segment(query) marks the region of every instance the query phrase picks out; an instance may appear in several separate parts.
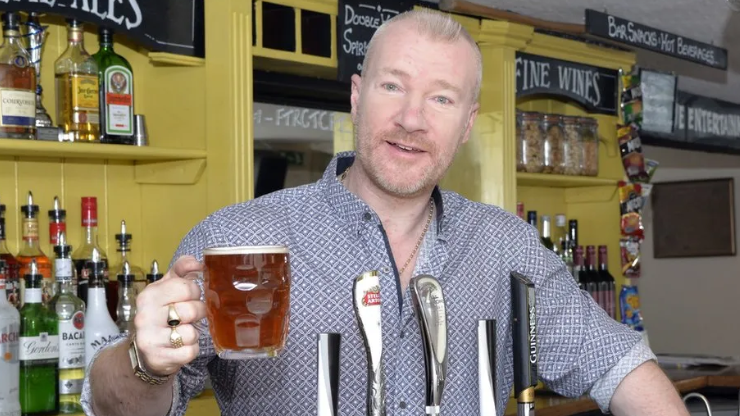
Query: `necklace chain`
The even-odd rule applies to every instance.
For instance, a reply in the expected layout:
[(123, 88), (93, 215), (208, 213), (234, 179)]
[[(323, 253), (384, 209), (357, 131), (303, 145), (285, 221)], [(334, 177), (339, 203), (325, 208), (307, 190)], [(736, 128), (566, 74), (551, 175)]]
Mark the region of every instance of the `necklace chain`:
[[(430, 199), (429, 208), (429, 212), (425, 226), (423, 231), (420, 237), (417, 242), (415, 247), (403, 266), (399, 271), (399, 276), (403, 275), (405, 271), (421, 246), (422, 243), (430, 225), (433, 217), (434, 208), (434, 204), (432, 199)], [(340, 182), (344, 182), (351, 167), (345, 170), (340, 177)]]

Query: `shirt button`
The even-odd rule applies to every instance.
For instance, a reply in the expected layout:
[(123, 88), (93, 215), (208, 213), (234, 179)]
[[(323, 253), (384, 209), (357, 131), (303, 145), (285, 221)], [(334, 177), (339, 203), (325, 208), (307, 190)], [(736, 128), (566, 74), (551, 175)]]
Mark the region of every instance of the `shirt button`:
[(390, 268), (388, 266), (384, 266), (383, 268), (382, 266), (382, 272), (384, 273), (388, 273), (390, 272)]
[(363, 220), (366, 221), (370, 221), (372, 219), (372, 215), (368, 212), (365, 212), (363, 216)]
[(400, 409), (406, 409), (407, 405), (405, 401), (400, 401), (399, 406)]

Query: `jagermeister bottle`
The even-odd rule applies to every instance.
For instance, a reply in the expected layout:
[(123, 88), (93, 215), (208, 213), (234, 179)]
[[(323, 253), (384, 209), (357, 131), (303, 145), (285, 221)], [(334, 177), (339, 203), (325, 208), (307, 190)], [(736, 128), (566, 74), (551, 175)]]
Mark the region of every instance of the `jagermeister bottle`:
[(113, 33), (111, 29), (100, 26), (99, 31), (99, 37), (100, 49), (93, 56), (98, 66), (99, 84), (100, 120), (100, 136), (102, 142), (118, 144), (134, 144), (134, 119), (133, 74), (132, 68), (128, 61), (114, 51)]
[(24, 276), (26, 286), (25, 293), (25, 303), (20, 312), (21, 317), (19, 358), (20, 362), (20, 384), (19, 392), (22, 415), (44, 415), (55, 414), (59, 412), (58, 366), (59, 358), (58, 325), (56, 314), (42, 303), (42, 283), (43, 279), (33, 259), (27, 272)]

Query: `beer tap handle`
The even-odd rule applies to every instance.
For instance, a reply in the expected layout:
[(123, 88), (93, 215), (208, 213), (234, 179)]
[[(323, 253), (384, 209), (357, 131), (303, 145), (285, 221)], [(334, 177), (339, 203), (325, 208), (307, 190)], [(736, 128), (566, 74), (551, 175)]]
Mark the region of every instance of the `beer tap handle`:
[(318, 416), (338, 416), (338, 397), (340, 358), (340, 352), (341, 336), (337, 333), (319, 333), (317, 339), (318, 355), (317, 359), (318, 375)]
[(510, 276), (511, 280), (512, 322), (514, 370), (514, 387), (517, 400), (517, 415), (522, 416), (534, 416), (535, 407), (534, 398), (535, 394), (534, 389), (538, 382), (537, 373), (537, 346), (536, 325), (535, 292), (534, 284), (526, 277), (516, 272), (512, 272)]
[(381, 305), (379, 277), (377, 271), (370, 271), (362, 274), (355, 279), (353, 286), (353, 304), (355, 315), (366, 350), (367, 360), (367, 383), (366, 416), (385, 416), (385, 392), (383, 366)]
[(496, 416), (496, 319), (482, 319), (478, 321), (478, 356), (480, 416)]
[(424, 350), (426, 377), (426, 414), (430, 416), (440, 415), (442, 398), (447, 374), (447, 339), (448, 333), (447, 326), (446, 309), (441, 286), (435, 277), (428, 275), (420, 275), (412, 278), (409, 285), (415, 314), (420, 328)]

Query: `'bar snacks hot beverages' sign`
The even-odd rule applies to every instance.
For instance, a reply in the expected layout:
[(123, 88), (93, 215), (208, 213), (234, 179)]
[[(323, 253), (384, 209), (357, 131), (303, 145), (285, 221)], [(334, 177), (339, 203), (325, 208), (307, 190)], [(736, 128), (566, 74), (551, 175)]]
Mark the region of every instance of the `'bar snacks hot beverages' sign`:
[(54, 14), (98, 25), (106, 26), (116, 33), (121, 33), (133, 39), (152, 51), (165, 52), (196, 57), (205, 57), (204, 44), (204, 0), (0, 0), (0, 10)]
[(521, 97), (538, 94), (547, 94), (564, 96), (579, 103), (591, 112), (613, 115), (617, 115), (617, 94), (618, 72), (614, 70), (555, 59), (525, 53), (517, 52), (516, 57), (516, 96)]
[(388, 0), (340, 0), (337, 30), (338, 70), (338, 80), (349, 83), (351, 75), (361, 73), (362, 65), (370, 40), (378, 27), (388, 20), (399, 14), (412, 8), (408, 1)]

